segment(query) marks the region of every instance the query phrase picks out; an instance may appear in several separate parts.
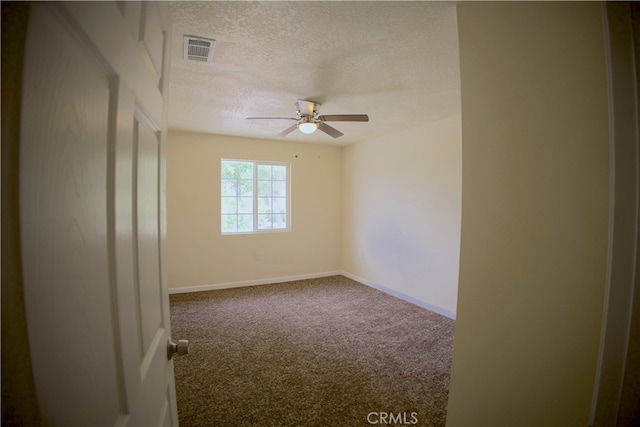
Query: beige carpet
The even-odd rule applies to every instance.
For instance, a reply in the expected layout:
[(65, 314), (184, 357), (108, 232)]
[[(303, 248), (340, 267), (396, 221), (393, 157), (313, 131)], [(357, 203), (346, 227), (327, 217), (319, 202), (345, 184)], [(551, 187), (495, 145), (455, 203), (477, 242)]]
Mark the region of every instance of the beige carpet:
[(174, 359), (179, 419), (181, 426), (341, 426), (394, 425), (444, 426), (453, 346), (454, 321), (341, 276), (334, 276), (277, 284), (184, 294), (170, 295), (172, 336), (191, 341), (191, 354)]

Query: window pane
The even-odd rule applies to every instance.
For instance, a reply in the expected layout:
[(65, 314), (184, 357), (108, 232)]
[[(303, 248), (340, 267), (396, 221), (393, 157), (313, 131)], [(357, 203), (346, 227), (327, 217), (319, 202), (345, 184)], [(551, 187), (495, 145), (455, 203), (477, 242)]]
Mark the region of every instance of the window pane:
[(272, 193), (274, 197), (286, 197), (286, 182), (284, 181), (273, 181), (272, 184)]
[(258, 196), (271, 196), (272, 182), (270, 181), (258, 181)]
[(276, 229), (282, 229), (287, 228), (286, 219), (286, 214), (274, 214), (273, 219), (273, 228)]
[(286, 166), (272, 166), (272, 179), (275, 180), (282, 180), (282, 181), (286, 180)]
[(221, 164), (221, 178), (224, 180), (233, 180), (237, 179), (238, 175), (237, 174), (236, 162), (228, 161), (222, 161)]
[(258, 180), (271, 180), (272, 178), (272, 166), (270, 165), (258, 165), (257, 170), (258, 168)]
[(252, 180), (253, 178), (253, 163), (251, 162), (236, 162), (238, 170), (238, 177), (241, 179), (247, 179)]
[(258, 229), (271, 229), (272, 227), (272, 215), (270, 214), (261, 214), (259, 215), (258, 216)]
[(238, 226), (237, 231), (240, 232), (249, 232), (254, 231), (253, 228), (253, 215), (238, 215)]
[(235, 197), (222, 197), (222, 206), (221, 208), (222, 214), (234, 214), (238, 212), (237, 207), (238, 209), (238, 205), (237, 200)]
[(240, 180), (238, 185), (239, 187), (239, 195), (242, 196), (253, 196), (253, 180)]
[(238, 210), (237, 212), (241, 214), (253, 214), (253, 198), (251, 197), (240, 197), (242, 198), (238, 198)]
[(221, 188), (222, 196), (236, 196), (237, 194), (237, 181), (234, 181), (224, 180), (223, 179)]
[(272, 203), (271, 198), (264, 197), (260, 197), (258, 200), (258, 213), (271, 213), (272, 211)]
[(235, 215), (222, 215), (222, 232), (236, 232), (237, 230), (237, 216)]
[(287, 207), (286, 198), (273, 198), (272, 200), (272, 204), (273, 212), (276, 213), (286, 213), (287, 209)]

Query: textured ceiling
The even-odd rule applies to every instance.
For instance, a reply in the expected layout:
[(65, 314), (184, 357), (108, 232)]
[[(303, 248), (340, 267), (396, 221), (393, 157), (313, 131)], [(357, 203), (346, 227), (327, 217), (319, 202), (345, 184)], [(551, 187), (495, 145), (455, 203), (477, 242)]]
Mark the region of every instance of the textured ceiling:
[[(460, 79), (455, 2), (363, 2), (265, 2), (211, 1), (206, 2), (174, 2), (170, 5), (172, 21), (172, 60), (170, 72), (169, 128), (217, 134), (271, 139), (294, 122), (284, 120), (244, 120), (251, 116), (295, 117), (295, 103), (298, 98), (321, 102), (320, 114), (369, 114), (369, 123), (328, 122), (346, 135), (335, 139), (319, 131), (309, 136), (296, 131), (286, 136), (285, 140), (345, 145), (460, 113)], [(213, 64), (186, 61), (183, 57), (183, 35), (216, 39)]]

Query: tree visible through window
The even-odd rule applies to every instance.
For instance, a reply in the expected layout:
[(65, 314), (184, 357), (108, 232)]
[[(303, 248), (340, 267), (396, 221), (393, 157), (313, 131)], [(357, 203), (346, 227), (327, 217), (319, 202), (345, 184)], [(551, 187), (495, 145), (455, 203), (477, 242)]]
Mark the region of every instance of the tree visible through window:
[(290, 226), (289, 165), (285, 163), (222, 159), (221, 164), (221, 233), (246, 233), (289, 230)]

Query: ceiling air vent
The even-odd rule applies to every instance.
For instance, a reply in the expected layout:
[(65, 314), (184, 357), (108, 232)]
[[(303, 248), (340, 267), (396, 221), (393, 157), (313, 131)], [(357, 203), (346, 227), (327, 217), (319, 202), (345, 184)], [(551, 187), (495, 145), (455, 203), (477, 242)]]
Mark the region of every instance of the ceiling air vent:
[(212, 63), (215, 41), (216, 40), (190, 36), (184, 36), (184, 58), (190, 61), (194, 61), (206, 63)]

